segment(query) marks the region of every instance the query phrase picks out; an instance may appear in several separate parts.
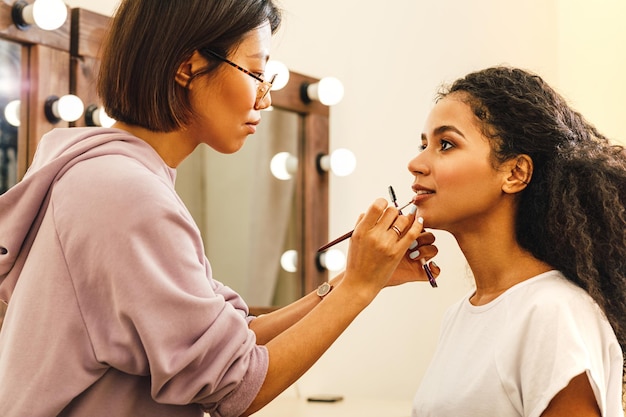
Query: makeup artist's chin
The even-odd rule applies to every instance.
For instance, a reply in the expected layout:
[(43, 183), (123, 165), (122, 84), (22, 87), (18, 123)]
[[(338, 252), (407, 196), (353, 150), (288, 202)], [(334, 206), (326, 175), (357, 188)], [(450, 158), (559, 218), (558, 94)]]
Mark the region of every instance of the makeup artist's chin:
[(212, 148), (223, 154), (232, 154), (238, 152), (244, 145), (248, 136), (247, 134), (243, 134), (236, 137), (237, 138), (232, 138), (226, 145), (226, 146), (218, 148), (214, 147)]

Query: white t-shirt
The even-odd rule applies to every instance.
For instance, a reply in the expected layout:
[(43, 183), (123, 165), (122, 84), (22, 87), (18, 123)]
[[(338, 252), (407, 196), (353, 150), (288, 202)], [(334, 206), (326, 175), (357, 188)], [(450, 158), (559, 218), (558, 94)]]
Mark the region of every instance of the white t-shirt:
[(412, 417), (514, 417), (539, 417), (554, 396), (566, 386), (573, 377), (586, 371), (603, 417), (623, 417), (622, 398), (623, 355), (615, 334), (598, 306), (586, 292), (569, 281), (558, 271), (550, 271), (515, 285), (490, 303), (475, 307), (469, 302), (470, 294), (451, 307), (444, 318), (438, 347), (414, 399)]

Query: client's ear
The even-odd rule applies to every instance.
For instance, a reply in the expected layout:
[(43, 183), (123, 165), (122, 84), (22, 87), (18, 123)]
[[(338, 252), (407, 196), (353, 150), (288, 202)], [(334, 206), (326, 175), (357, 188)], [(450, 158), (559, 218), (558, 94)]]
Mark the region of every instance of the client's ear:
[(509, 174), (503, 183), (502, 190), (507, 193), (515, 193), (525, 189), (531, 180), (533, 171), (533, 162), (531, 157), (525, 154), (521, 154), (505, 162), (505, 169)]

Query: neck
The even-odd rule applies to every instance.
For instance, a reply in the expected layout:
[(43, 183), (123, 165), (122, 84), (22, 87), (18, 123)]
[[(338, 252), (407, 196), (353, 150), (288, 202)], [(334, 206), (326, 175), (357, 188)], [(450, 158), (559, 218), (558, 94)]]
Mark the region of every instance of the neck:
[(554, 268), (534, 257), (531, 253), (520, 247), (515, 239), (513, 231), (500, 225), (488, 231), (482, 230), (478, 233), (455, 235), (473, 273), (476, 285), (476, 291), (470, 300), (475, 306), (485, 304), (493, 300), (510, 288), (519, 283)]
[(121, 122), (117, 122), (111, 127), (123, 130), (143, 140), (154, 148), (168, 166), (175, 168), (194, 150), (197, 144), (191, 141), (184, 131), (179, 130), (171, 132), (157, 132), (151, 131), (142, 127), (126, 124)]

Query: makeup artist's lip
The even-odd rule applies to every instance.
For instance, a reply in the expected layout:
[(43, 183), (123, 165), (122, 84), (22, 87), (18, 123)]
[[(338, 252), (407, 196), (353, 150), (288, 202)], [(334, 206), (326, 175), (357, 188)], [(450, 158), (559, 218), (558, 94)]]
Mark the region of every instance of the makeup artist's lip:
[(258, 124), (260, 123), (260, 120), (255, 120), (257, 121), (247, 122), (246, 125), (249, 129), (250, 133), (253, 134), (256, 132)]

